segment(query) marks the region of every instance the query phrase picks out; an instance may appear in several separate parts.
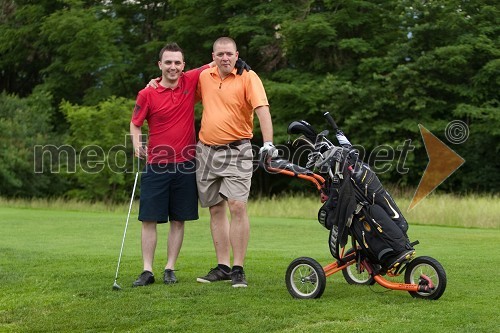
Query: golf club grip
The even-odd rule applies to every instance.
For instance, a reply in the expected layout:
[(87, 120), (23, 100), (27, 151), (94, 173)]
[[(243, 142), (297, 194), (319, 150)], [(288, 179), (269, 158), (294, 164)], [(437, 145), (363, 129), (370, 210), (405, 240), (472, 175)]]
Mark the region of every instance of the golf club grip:
[(333, 128), (336, 132), (336, 137), (340, 144), (342, 146), (346, 148), (350, 148), (353, 146), (352, 145), (347, 138), (343, 132), (338, 127), (332, 116), (327, 111), (324, 115), (326, 118), (328, 122)]
[(332, 127), (334, 130), (338, 130), (338, 127), (333, 118), (330, 114), (329, 112), (325, 112), (324, 115), (326, 117), (327, 121)]

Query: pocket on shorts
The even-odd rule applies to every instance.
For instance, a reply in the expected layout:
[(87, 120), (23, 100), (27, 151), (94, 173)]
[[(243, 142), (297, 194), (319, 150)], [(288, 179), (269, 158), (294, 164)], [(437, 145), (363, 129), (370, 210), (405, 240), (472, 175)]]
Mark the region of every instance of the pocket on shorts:
[(253, 171), (253, 154), (252, 145), (250, 144), (244, 144), (239, 146), (233, 151), (238, 152), (237, 157), (237, 161), (238, 169), (245, 173), (245, 172), (252, 173)]

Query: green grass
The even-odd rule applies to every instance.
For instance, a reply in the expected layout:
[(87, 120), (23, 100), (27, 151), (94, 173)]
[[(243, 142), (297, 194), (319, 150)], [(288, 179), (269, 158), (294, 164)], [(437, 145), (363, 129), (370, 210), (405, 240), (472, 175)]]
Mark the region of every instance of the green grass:
[[(390, 191), (396, 193), (396, 202), (411, 225), (431, 225), (452, 226), (472, 228), (500, 228), (500, 200), (498, 196), (475, 195), (461, 196), (432, 194), (419, 203), (415, 208), (410, 211), (408, 209), (413, 193), (409, 191), (402, 193), (396, 189)], [(287, 196), (257, 199), (251, 199), (248, 210), (251, 217), (268, 217), (291, 218), (310, 219), (315, 217), (321, 204), (318, 196), (312, 195), (307, 196), (301, 195), (287, 195)], [(0, 207), (9, 207), (43, 209), (58, 209), (93, 212), (123, 212), (128, 210), (128, 203), (111, 205), (100, 202), (92, 203), (73, 200), (56, 199), (10, 200), (0, 197)], [(199, 211), (202, 217), (208, 217), (208, 211), (203, 209)], [(138, 210), (138, 202), (134, 202), (133, 209)]]
[[(438, 301), (415, 300), (406, 292), (386, 290), (379, 286), (369, 287), (349, 286), (338, 273), (328, 278), (325, 292), (319, 300), (294, 300), (287, 292), (284, 281), (284, 274), (289, 263), (298, 256), (311, 256), (324, 265), (331, 261), (327, 243), (328, 233), (312, 217), (305, 219), (251, 216), (251, 236), (246, 264), (249, 287), (235, 289), (226, 283), (207, 285), (196, 283), (196, 277), (205, 273), (215, 262), (207, 215), (203, 210), (200, 221), (187, 223), (185, 240), (177, 266), (179, 283), (168, 287), (160, 283), (144, 288), (129, 288), (142, 268), (140, 252), (140, 224), (136, 219), (137, 211), (134, 206), (127, 234), (118, 282), (123, 287), (122, 291), (111, 291), (128, 207), (111, 207), (63, 204), (57, 209), (41, 204), (36, 209), (26, 204), (3, 201), (0, 206), (0, 332), (210, 332), (229, 331), (252, 332), (492, 332), (498, 327), (496, 318), (500, 297), (497, 285), (500, 231), (496, 228), (460, 228), (410, 224), (409, 237), (421, 241), (416, 254), (432, 256), (439, 260), (447, 271), (448, 288)], [(154, 272), (160, 278), (165, 259), (167, 227), (159, 227), (159, 239)], [(259, 210), (259, 215), (278, 213), (276, 202), (264, 212)], [(256, 209), (256, 202), (251, 204), (251, 210)], [(440, 224), (436, 218), (431, 224)]]

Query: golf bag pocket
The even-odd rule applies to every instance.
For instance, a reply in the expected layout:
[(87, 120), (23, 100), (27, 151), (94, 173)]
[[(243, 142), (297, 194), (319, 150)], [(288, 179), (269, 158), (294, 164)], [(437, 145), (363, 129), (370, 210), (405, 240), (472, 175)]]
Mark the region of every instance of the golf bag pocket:
[(336, 189), (332, 189), (328, 198), (321, 207), (318, 212), (318, 222), (324, 227), (329, 230), (331, 230), (335, 223), (334, 218), (334, 211), (337, 205), (338, 199), (338, 192)]
[(377, 205), (383, 208), (383, 209), (393, 222), (405, 233), (408, 231), (408, 224), (402, 213), (391, 196), (383, 186), (375, 172), (365, 163), (358, 163), (352, 176), (352, 178), (358, 187), (369, 201), (373, 205)]
[(382, 207), (378, 205), (370, 205), (362, 208), (360, 212), (354, 216), (351, 226), (351, 234), (362, 248), (364, 253), (372, 263), (379, 264), (385, 268), (390, 268), (403, 256), (413, 250), (405, 234), (392, 220)]
[(318, 222), (324, 227), (329, 230), (331, 230), (332, 226), (333, 226), (331, 216), (331, 211), (333, 210), (333, 206), (330, 206), (330, 203), (328, 199), (319, 210), (318, 213)]

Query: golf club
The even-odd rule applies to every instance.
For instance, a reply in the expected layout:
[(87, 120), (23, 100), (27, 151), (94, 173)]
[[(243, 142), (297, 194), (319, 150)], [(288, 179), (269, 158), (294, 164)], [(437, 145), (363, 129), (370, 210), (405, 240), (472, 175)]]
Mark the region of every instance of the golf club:
[(134, 184), (129, 207), (128, 212), (127, 218), (122, 240), (120, 252), (117, 265), (116, 271), (115, 278), (112, 288), (114, 290), (120, 290), (122, 289), (117, 283), (118, 274), (122, 255), (127, 229), (131, 211), (132, 206), (136, 188), (139, 172), (139, 168), (136, 173), (135, 178)]

